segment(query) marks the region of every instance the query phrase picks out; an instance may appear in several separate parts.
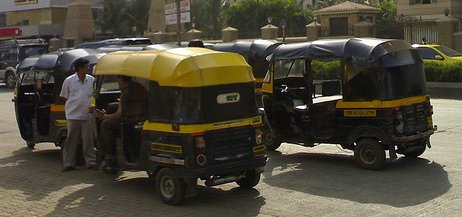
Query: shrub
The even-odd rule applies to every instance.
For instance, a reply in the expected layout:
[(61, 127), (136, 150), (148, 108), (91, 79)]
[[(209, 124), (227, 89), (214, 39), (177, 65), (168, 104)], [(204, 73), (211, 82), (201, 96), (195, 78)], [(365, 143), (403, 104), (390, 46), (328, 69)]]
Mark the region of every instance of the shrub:
[[(424, 63), (426, 78), (428, 82), (462, 82), (462, 62), (458, 63), (444, 63), (446, 64), (435, 62), (426, 62)], [(319, 61), (313, 61), (312, 63), (313, 75), (314, 79), (323, 80), (336, 79), (340, 79), (341, 72), (340, 61), (331, 61), (327, 62)]]
[(448, 63), (442, 64), (444, 63), (429, 62), (425, 62), (425, 69), (426, 77), (427, 81), (434, 82), (462, 82), (462, 62), (458, 63)]

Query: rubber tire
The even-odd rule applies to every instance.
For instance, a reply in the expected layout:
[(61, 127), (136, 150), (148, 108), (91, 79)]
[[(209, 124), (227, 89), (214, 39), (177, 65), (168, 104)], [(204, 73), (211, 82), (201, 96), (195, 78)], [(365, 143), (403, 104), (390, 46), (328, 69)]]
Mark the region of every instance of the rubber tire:
[[(170, 205), (177, 205), (183, 202), (185, 194), (185, 191), (186, 183), (176, 175), (172, 169), (168, 168), (163, 168), (157, 173), (155, 182), (156, 188), (156, 190), (159, 196), (163, 203)], [(162, 182), (163, 182), (168, 180), (170, 185), (173, 184), (173, 192), (171, 196), (165, 194), (163, 191), (167, 191), (169, 189), (163, 189), (162, 185), (163, 186)]]
[[(367, 139), (362, 139), (358, 141), (354, 149), (354, 156), (356, 161), (361, 168), (369, 170), (379, 170), (383, 168), (385, 164), (386, 158), (385, 150), (380, 142), (376, 139), (365, 138)], [(374, 159), (369, 160), (365, 159), (365, 157), (371, 157)], [(365, 154), (371, 154), (374, 156), (365, 156)]]
[(264, 127), (263, 130), (263, 143), (268, 151), (274, 151), (278, 149), (281, 146), (282, 142), (280, 138), (277, 134), (274, 137), (271, 133), (271, 132), (268, 127)]
[[(7, 87), (10, 88), (14, 88), (16, 84), (16, 75), (15, 77), (14, 72), (10, 71), (6, 71), (5, 76), (5, 81), (4, 81)], [(9, 80), (13, 78), (14, 78), (14, 80)]]
[(236, 181), (236, 182), (240, 187), (245, 189), (249, 189), (254, 187), (259, 183), (261, 175), (260, 173), (256, 173), (255, 170), (250, 170), (246, 172), (245, 177)]
[(33, 150), (35, 147), (36, 143), (32, 142), (26, 142), (26, 143), (28, 149)]
[(420, 149), (410, 152), (403, 154), (406, 156), (404, 157), (412, 158), (416, 158), (423, 154), (425, 152), (426, 148), (426, 143), (421, 144), (422, 147)]

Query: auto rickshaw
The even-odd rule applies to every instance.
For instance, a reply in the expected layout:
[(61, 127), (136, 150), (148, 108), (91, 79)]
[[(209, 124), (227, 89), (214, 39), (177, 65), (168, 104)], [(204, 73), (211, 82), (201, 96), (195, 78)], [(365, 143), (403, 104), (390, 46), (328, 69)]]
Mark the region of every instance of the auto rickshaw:
[[(276, 150), (283, 141), (312, 147), (320, 143), (340, 144), (344, 149), (354, 150), (355, 160), (362, 168), (376, 170), (384, 166), (386, 159), (385, 151), (388, 150), (391, 159), (397, 159), (397, 153), (410, 157), (420, 156), (430, 144), (430, 137), (436, 129), (432, 121), (433, 110), (428, 93), (422, 60), (415, 49), (403, 40), (364, 38), (350, 38), (352, 39), (323, 40), (301, 43), (281, 45), (272, 54), (270, 70), (265, 78), (263, 86), (263, 100), (268, 132), (264, 138), (264, 142), (269, 150)], [(341, 69), (340, 80), (322, 81), (314, 79), (312, 64), (316, 60), (339, 60)]]
[(276, 41), (266, 40), (260, 40), (248, 41), (238, 41), (230, 43), (222, 43), (214, 45), (211, 49), (218, 51), (229, 52), (237, 53), (243, 56), (251, 67), (252, 67), (254, 76), (256, 80), (257, 104), (261, 103), (261, 89), (263, 82), (263, 80), (268, 70), (269, 62), (267, 59), (281, 43)]
[(162, 201), (168, 204), (178, 204), (187, 196), (194, 195), (198, 179), (205, 180), (205, 186), (213, 186), (236, 181), (241, 188), (251, 188), (257, 185), (266, 162), (266, 154), (261, 132), (262, 118), (257, 109), (254, 94), (254, 79), (251, 68), (239, 54), (218, 52), (202, 48), (176, 48), (162, 51), (118, 52), (105, 55), (97, 64), (94, 72), (96, 76), (95, 107), (103, 110), (110, 102), (114, 102), (120, 95), (113, 77), (119, 75), (131, 76), (147, 89), (148, 120), (132, 124), (130, 118), (121, 118), (121, 130), (117, 153), (120, 164), (123, 158), (126, 164), (121, 167), (146, 171), (150, 177), (155, 177), (156, 189)]
[(46, 142), (55, 143), (56, 146), (61, 146), (67, 135), (67, 122), (65, 118), (64, 103), (59, 96), (64, 79), (73, 73), (73, 66), (75, 61), (79, 58), (83, 58), (89, 60), (91, 66), (94, 66), (101, 55), (92, 50), (75, 49), (67, 51), (47, 54), (36, 57), (31, 57), (26, 59), (18, 65), (18, 82), (15, 91), (14, 101), (17, 121), (21, 136), (26, 142), (28, 148), (33, 149), (37, 143)]

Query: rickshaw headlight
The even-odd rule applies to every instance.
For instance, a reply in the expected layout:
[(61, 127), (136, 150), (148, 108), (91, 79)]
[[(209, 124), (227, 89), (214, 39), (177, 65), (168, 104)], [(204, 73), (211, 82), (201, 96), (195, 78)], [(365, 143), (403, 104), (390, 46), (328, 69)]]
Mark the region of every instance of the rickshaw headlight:
[(262, 143), (263, 131), (259, 129), (255, 129), (255, 133), (256, 143), (257, 145), (261, 145)]

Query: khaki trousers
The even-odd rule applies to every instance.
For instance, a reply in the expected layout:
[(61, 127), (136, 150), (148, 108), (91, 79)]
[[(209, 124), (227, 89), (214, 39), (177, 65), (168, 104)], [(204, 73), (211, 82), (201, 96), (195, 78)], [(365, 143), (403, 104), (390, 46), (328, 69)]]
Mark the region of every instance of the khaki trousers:
[(96, 158), (94, 146), (93, 129), (92, 120), (67, 120), (67, 139), (65, 144), (63, 148), (63, 161), (64, 167), (74, 167), (76, 164), (76, 160), (77, 150), (81, 137), (82, 139), (83, 153), (86, 165), (88, 167), (96, 164)]

